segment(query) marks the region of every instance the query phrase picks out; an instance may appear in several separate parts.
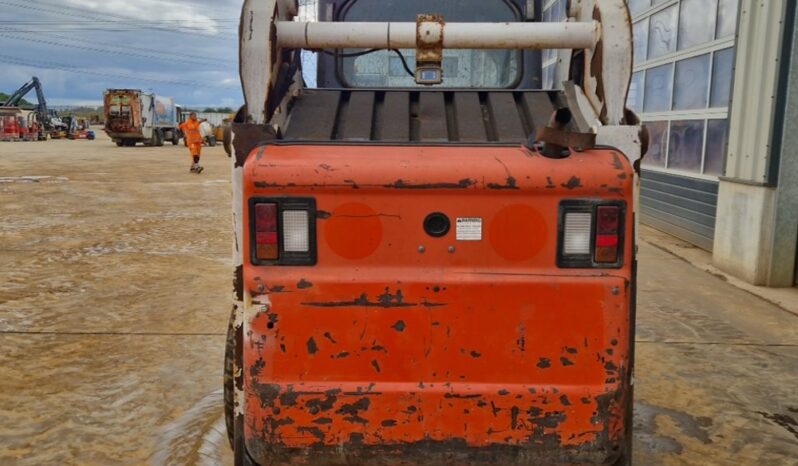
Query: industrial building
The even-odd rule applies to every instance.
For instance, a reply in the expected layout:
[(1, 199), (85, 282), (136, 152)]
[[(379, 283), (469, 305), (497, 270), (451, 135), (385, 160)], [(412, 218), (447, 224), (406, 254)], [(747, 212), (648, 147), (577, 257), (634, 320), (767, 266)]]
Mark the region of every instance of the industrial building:
[[(752, 284), (783, 288), (796, 285), (796, 247), (798, 243), (798, 117), (798, 57), (795, 42), (796, 2), (784, 0), (628, 0), (633, 22), (635, 68), (627, 106), (639, 113), (651, 134), (651, 147), (642, 167), (642, 222), (712, 252), (715, 266)], [(544, 1), (541, 7), (544, 22), (565, 20), (566, 0)], [(543, 56), (543, 87), (556, 87), (556, 53)]]

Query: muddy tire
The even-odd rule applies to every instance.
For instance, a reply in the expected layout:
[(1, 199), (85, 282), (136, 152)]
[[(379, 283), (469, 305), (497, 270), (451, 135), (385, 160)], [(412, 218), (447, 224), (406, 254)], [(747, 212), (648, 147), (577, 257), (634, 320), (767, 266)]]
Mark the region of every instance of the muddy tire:
[(123, 147), (124, 143), (124, 141), (120, 140), (116, 141), (117, 148), (118, 147)]
[(231, 448), (235, 449), (235, 382), (234, 365), (236, 354), (235, 308), (231, 314), (228, 326), (225, 350), (223, 382), (224, 380), (224, 410), (227, 433), (228, 438)]
[(156, 129), (153, 133), (151, 144), (154, 147), (161, 147), (164, 145), (163, 140), (163, 135), (161, 131)]

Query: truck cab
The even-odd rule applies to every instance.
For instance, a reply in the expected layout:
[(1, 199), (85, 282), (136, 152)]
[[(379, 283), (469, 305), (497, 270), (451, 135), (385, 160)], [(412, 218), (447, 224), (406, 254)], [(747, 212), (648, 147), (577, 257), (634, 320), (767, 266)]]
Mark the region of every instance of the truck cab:
[[(602, 68), (598, 44), (627, 46), (631, 71), (631, 33), (624, 1), (605, 0), (573, 8), (574, 25), (539, 26), (530, 2), (502, 0), (458, 2), (436, 1), (329, 0), (321, 2), (318, 23), (296, 23), (294, 2), (244, 2), (241, 76), (247, 98), (246, 118), (233, 125), (234, 205), (236, 244), (235, 303), (229, 327), (225, 379), (228, 431), (239, 465), (485, 465), (630, 464), (636, 256), (635, 233), (636, 163), (642, 154), (642, 134), (633, 115), (616, 102), (595, 101), (628, 88), (629, 73), (599, 76), (585, 70)], [(530, 45), (556, 44), (586, 34), (564, 91), (540, 90), (540, 52)], [(304, 88), (300, 48), (318, 50), (318, 89)], [(614, 31), (592, 43), (588, 34), (597, 12)], [(426, 31), (441, 32), (437, 47), (423, 44)], [(516, 28), (530, 36), (505, 42)]]

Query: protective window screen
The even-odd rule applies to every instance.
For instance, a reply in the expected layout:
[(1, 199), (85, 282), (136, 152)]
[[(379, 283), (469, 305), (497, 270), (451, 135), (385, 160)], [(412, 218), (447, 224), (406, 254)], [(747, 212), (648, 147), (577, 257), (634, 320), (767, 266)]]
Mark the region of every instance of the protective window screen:
[(720, 39), (721, 38), (733, 35), (736, 29), (737, 18), (738, 12), (739, 0), (720, 0), (718, 8), (717, 25), (716, 38)]
[(633, 16), (647, 9), (651, 6), (651, 0), (628, 0), (628, 5)]
[[(462, 0), (455, 2), (448, 0), (357, 0), (350, 3), (344, 11), (343, 20), (349, 22), (415, 22), (418, 14), (441, 14), (447, 22), (515, 22), (521, 20), (519, 12), (504, 0)], [(513, 50), (444, 50), (444, 82), (440, 87), (473, 87), (504, 88), (513, 86), (521, 77), (521, 53)], [(406, 71), (401, 59), (395, 52), (385, 50), (357, 57), (340, 57), (341, 70), (345, 82), (352, 87), (416, 87), (415, 79)], [(415, 50), (401, 50), (411, 71), (415, 71)], [(363, 50), (345, 49), (342, 53), (347, 54)]]
[(708, 175), (722, 175), (725, 169), (726, 151), (729, 134), (729, 128), (728, 121), (724, 119), (722, 120), (709, 120), (707, 124), (706, 152), (705, 159), (704, 173)]
[(643, 93), (644, 73), (642, 72), (637, 72), (632, 75), (628, 96), (627, 106), (636, 112), (640, 113), (643, 108)]
[(658, 112), (669, 111), (671, 102), (673, 81), (673, 64), (668, 64), (662, 66), (650, 69), (646, 71), (645, 83), (644, 112)]
[(705, 122), (702, 120), (694, 121), (675, 121), (671, 122), (669, 145), (668, 168), (696, 172), (701, 172), (704, 141), (704, 128)]
[(674, 5), (652, 16), (650, 20), (650, 25), (648, 49), (648, 59), (654, 59), (676, 51), (678, 14), (678, 5)]
[(302, 211), (284, 211), (282, 216), (283, 246), (284, 251), (289, 252), (310, 252), (309, 219), (308, 211)]
[(565, 214), (563, 254), (568, 255), (589, 255), (590, 253), (592, 226), (592, 214), (579, 212), (570, 212)]
[(646, 122), (645, 125), (649, 131), (650, 140), (649, 151), (643, 159), (643, 165), (647, 167), (665, 167), (667, 156), (668, 135), (669, 123), (666, 121), (659, 121), (657, 122)]
[(634, 58), (634, 63), (639, 64), (645, 62), (647, 59), (648, 46), (649, 30), (649, 18), (644, 19), (633, 24), (633, 36)]
[(715, 52), (712, 77), (712, 85), (710, 102), (710, 106), (716, 108), (728, 107), (731, 95), (731, 86), (733, 73), (734, 49), (731, 48)]
[(710, 54), (704, 55), (683, 60), (676, 62), (675, 81), (673, 99), (673, 110), (701, 109), (707, 107), (710, 61)]
[(687, 49), (713, 40), (715, 35), (716, 22), (717, 0), (682, 0), (681, 5), (679, 25), (679, 35), (678, 46), (679, 50)]

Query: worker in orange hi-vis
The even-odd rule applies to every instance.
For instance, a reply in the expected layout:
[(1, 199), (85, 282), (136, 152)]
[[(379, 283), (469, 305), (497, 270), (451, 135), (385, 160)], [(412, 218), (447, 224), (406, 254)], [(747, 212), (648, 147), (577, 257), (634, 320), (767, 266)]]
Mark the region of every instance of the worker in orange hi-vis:
[(192, 112), (190, 115), (189, 120), (180, 125), (180, 129), (183, 133), (192, 157), (193, 161), (190, 172), (199, 174), (205, 169), (199, 164), (203, 142), (203, 138), (201, 134), (200, 127), (201, 123), (198, 121), (197, 114)]

